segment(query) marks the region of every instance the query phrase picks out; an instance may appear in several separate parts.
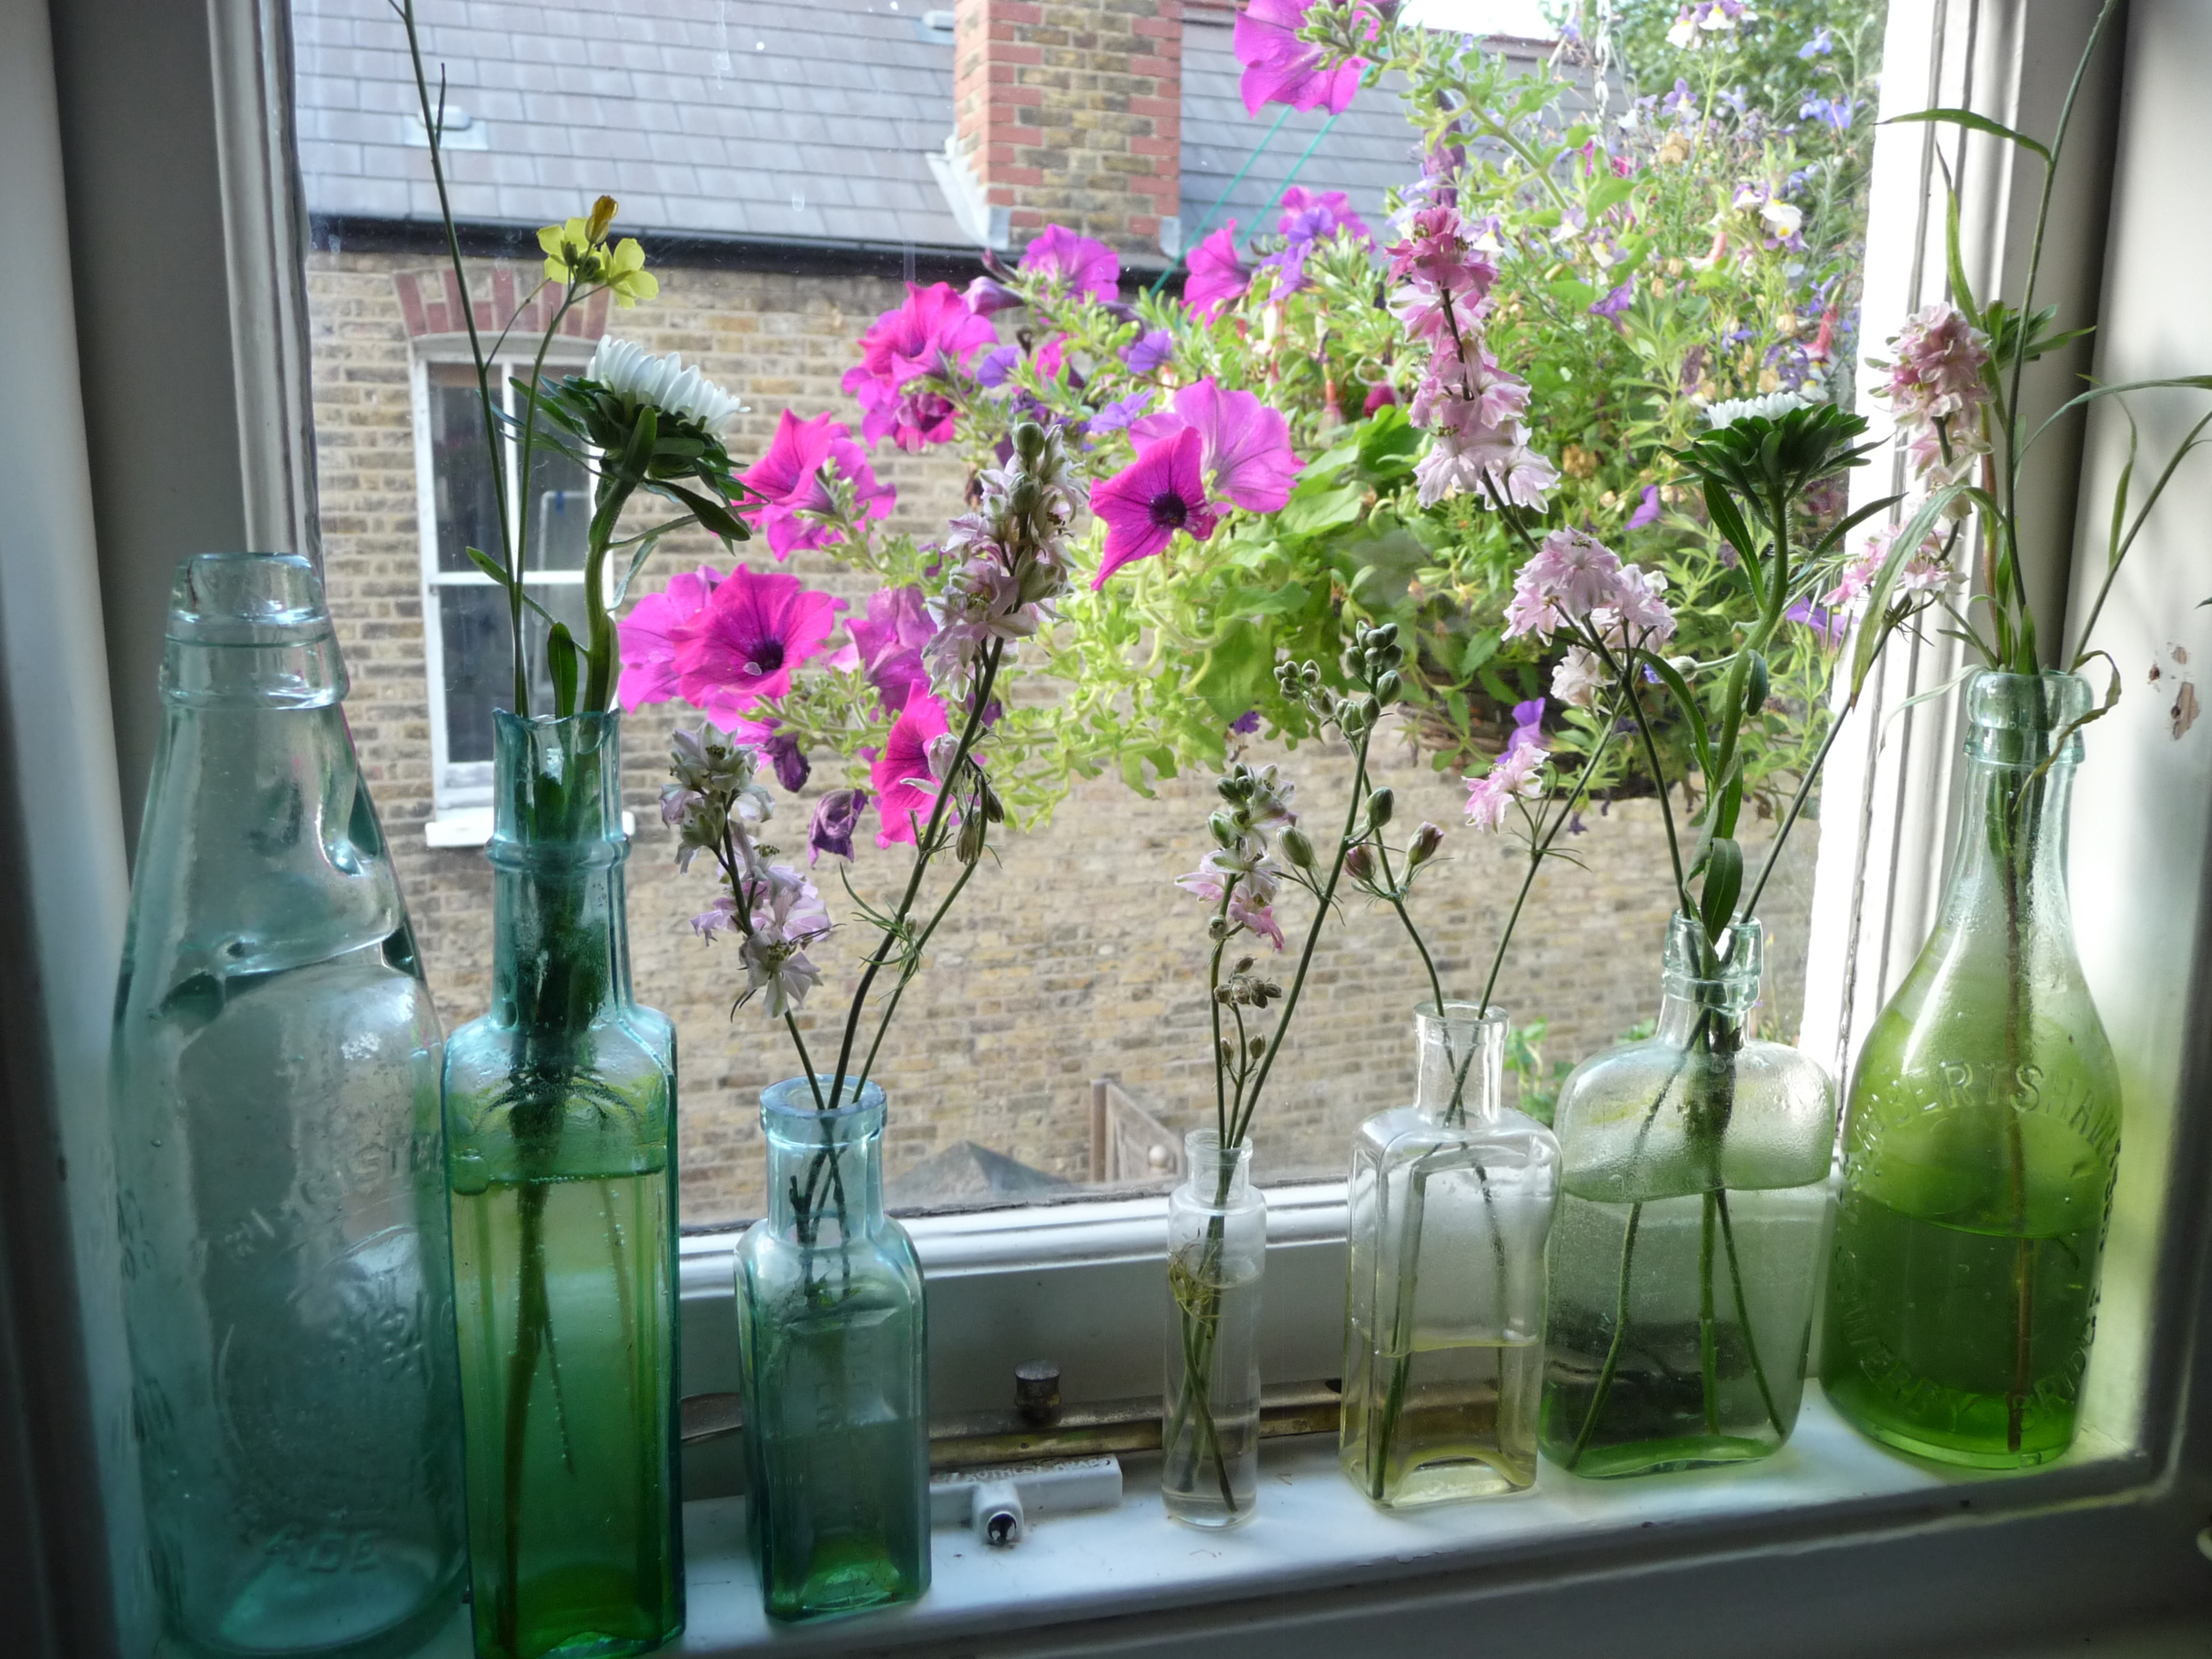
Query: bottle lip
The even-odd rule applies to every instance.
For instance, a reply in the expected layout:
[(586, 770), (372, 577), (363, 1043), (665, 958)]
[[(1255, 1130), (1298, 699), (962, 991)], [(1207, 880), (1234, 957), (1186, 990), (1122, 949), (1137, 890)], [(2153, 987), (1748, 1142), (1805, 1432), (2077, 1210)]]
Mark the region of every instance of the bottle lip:
[(1220, 1145), (1218, 1131), (1210, 1127), (1187, 1131), (1185, 1137), (1187, 1164), (1194, 1169), (1202, 1161), (1210, 1164), (1217, 1164), (1231, 1157), (1241, 1164), (1248, 1164), (1253, 1155), (1254, 1144), (1248, 1135), (1233, 1147), (1225, 1148)]
[(1417, 1021), (1455, 1026), (1476, 1026), (1505, 1025), (1508, 1022), (1507, 1011), (1498, 1004), (1479, 1005), (1471, 1002), (1447, 999), (1440, 1012), (1433, 999), (1417, 1002), (1414, 1010)]
[(165, 639), (183, 644), (279, 648), (314, 645), (332, 639), (333, 628), (320, 578), (311, 562), (296, 553), (218, 551), (191, 555), (178, 563), (165, 628)]
[(584, 733), (619, 726), (623, 712), (619, 708), (599, 710), (587, 710), (566, 716), (540, 715), (523, 716), (505, 709), (494, 709), (493, 713), (495, 727), (508, 728), (521, 735), (546, 733), (564, 733), (570, 731)]
[(2049, 669), (2032, 675), (1988, 669), (1975, 670), (1967, 687), (1966, 707), (1970, 726), (1985, 731), (2051, 733), (2085, 716), (2094, 704), (2094, 693), (2088, 681), (2080, 674)]
[[(803, 1074), (769, 1086), (761, 1092), (760, 1105), (764, 1126), (779, 1133), (791, 1133), (796, 1125), (850, 1125), (872, 1115), (879, 1120), (885, 1113), (887, 1098), (881, 1086), (871, 1079), (856, 1092), (846, 1092), (835, 1110), (825, 1110), (815, 1106), (815, 1092)], [(832, 1080), (829, 1074), (818, 1074), (815, 1079), (826, 1100)]]

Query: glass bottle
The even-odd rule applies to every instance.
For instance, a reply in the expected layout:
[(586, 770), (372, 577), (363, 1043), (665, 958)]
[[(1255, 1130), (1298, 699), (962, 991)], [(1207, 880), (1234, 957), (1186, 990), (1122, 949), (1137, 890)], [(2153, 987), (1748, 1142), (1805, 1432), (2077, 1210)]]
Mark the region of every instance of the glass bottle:
[(1592, 1478), (1626, 1476), (1764, 1457), (1788, 1440), (1801, 1405), (1812, 1317), (1833, 1208), (1834, 1094), (1824, 1069), (1799, 1051), (1753, 1034), (1763, 962), (1763, 932), (1755, 919), (1732, 924), (1716, 951), (1694, 918), (1677, 914), (1665, 943), (1663, 1001), (1655, 1036), (1586, 1060), (1563, 1084), (1555, 1120), (1563, 1156), (1562, 1195), (1549, 1244), (1549, 1296), (1541, 1450), (1566, 1471)]
[(116, 1010), (111, 1076), (125, 1303), (133, 1374), (134, 1424), (164, 1647), (188, 1655), (311, 1655), (375, 1659), (411, 1651), (458, 1609), (463, 1571), (457, 1395), (436, 1084), (441, 1034), (398, 888), (340, 704), (348, 685), (316, 572), (297, 556), (215, 554), (186, 560), (175, 586), (160, 679), (165, 718), (145, 809)]
[(2090, 710), (2091, 688), (2077, 676), (1982, 673), (1969, 687), (1963, 813), (1936, 931), (1873, 1028), (1855, 1069), (1844, 1134), (1844, 1186), (1827, 1290), (1822, 1360), (1824, 1389), (1842, 1415), (1876, 1440), (1940, 1461), (1978, 1467), (2024, 1467), (2059, 1455), (2072, 1441), (2119, 1146), (2121, 1111), (2116, 1062), (2076, 957), (2066, 886), (2068, 799), (2083, 744), (2070, 726)]
[(1199, 1130), (1186, 1136), (1186, 1177), (1170, 1195), (1161, 1493), (1169, 1517), (1194, 1526), (1222, 1529), (1248, 1520), (1256, 1508), (1261, 1390), (1258, 1329), (1265, 1262), (1266, 1212), (1263, 1197), (1251, 1183), (1252, 1144), (1248, 1141), (1224, 1149), (1215, 1130)]
[(618, 713), (536, 719), (495, 714), (495, 970), (490, 1010), (453, 1033), (445, 1056), (444, 1095), (466, 1439), (473, 1617), (480, 1659), (641, 1653), (669, 1640), (683, 1625), (677, 1440), (675, 1055), (670, 1023), (633, 1001), (626, 950)]
[(926, 1322), (919, 1263), (905, 1231), (883, 1212), (881, 1151), (886, 1096), (873, 1081), (847, 1088), (835, 1110), (818, 1110), (832, 1079), (800, 1077), (764, 1089), (760, 1102), (769, 1163), (770, 1212), (744, 1233), (736, 1253), (750, 1546), (769, 1616), (792, 1621), (887, 1607), (918, 1600), (931, 1583)]
[(1415, 1010), (1418, 1056), (1416, 1102), (1368, 1118), (1354, 1141), (1349, 1182), (1349, 1266), (1340, 1455), (1347, 1478), (1380, 1508), (1409, 1508), (1522, 1490), (1534, 1482), (1543, 1365), (1545, 1248), (1560, 1175), (1559, 1145), (1548, 1130), (1501, 1102), (1505, 1015), (1460, 1002)]

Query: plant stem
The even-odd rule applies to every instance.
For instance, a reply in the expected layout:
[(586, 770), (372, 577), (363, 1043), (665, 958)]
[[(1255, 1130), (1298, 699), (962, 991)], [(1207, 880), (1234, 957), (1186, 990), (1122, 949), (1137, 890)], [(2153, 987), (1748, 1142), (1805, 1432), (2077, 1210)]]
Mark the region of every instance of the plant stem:
[(1499, 941), (1483, 987), (1479, 1008), (1487, 1014), (1508, 949), (1541, 864), (1562, 829), (1573, 815), (1576, 801), (1579, 799), (1613, 735), (1613, 720), (1606, 721), (1572, 789), (1568, 793), (1548, 831), (1532, 849), (1528, 867)]
[(1727, 1201), (1727, 1189), (1719, 1188), (1714, 1193), (1724, 1247), (1732, 1279), (1736, 1310), (1753, 1374), (1769, 1419), (1778, 1437), (1786, 1433), (1760, 1359), (1734, 1241)]
[(1703, 1414), (1708, 1435), (1717, 1437), (1720, 1432), (1717, 1332), (1713, 1273), (1717, 1212), (1713, 1192), (1709, 1190), (1702, 1196), (1701, 1222), (1699, 1340)]
[(952, 907), (981, 860), (964, 864), (959, 873), (915, 941), (907, 964), (888, 998), (854, 1087), (856, 1094), (867, 1083), (877, 1055), (891, 1025), (903, 992), (919, 970), (922, 953), (937, 927)]
[(1570, 1471), (1576, 1467), (1587, 1448), (1612, 1389), (1624, 1346), (1628, 1325), (1633, 1250), (1640, 1223), (1642, 1202), (1632, 1203), (1625, 1231), (1620, 1269), (1614, 1332), (1586, 1417), (1565, 1464)]

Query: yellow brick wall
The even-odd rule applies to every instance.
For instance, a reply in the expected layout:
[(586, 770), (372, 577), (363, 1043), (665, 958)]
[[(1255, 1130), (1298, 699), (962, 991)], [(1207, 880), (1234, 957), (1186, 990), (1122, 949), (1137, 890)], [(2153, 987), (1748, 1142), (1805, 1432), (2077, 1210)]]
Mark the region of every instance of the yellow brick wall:
[[(1110, 1075), (1179, 1128), (1210, 1115), (1202, 907), (1170, 885), (1202, 851), (1210, 781), (1191, 777), (1144, 802), (1109, 779), (1079, 785), (1046, 830), (1006, 840), (1002, 864), (978, 873), (908, 995), (878, 1071), (893, 1100), (887, 1164), (894, 1174), (964, 1139), (1078, 1180), (1087, 1170), (1089, 1079)], [(388, 833), (441, 1008), (450, 1025), (481, 1012), (488, 994), (491, 939), (488, 871), (478, 850), (432, 850), (421, 833), (433, 809), (408, 346), (390, 275), (433, 263), (418, 255), (316, 254), (309, 270), (319, 480), (329, 591), (354, 685), (348, 712)], [(655, 807), (672, 710), (644, 710), (626, 736), (626, 794), (638, 821), (629, 902), (637, 994), (679, 1025), (685, 1220), (700, 1224), (757, 1214), (761, 1177), (756, 1100), (763, 1085), (796, 1071), (784, 1033), (751, 1006), (729, 1018), (734, 953), (698, 943), (687, 924), (714, 890), (703, 872), (680, 878)], [(1548, 1056), (1579, 1057), (1655, 1009), (1659, 944), (1668, 909), (1664, 843), (1652, 802), (1590, 814), (1571, 844), (1587, 869), (1554, 861), (1533, 894), (1499, 995), (1517, 1020), (1550, 1020)], [(1255, 1126), (1263, 1177), (1336, 1171), (1354, 1123), (1410, 1094), (1409, 1006), (1426, 992), (1394, 918), (1356, 902), (1322, 945), (1304, 1008)], [(787, 403), (806, 415), (833, 407), (858, 425), (836, 387), (862, 329), (900, 295), (894, 280), (661, 268), (661, 299), (613, 319), (612, 330), (658, 351), (680, 350), (751, 405), (732, 432), (733, 453), (757, 455)], [(1449, 995), (1473, 996), (1518, 879), (1517, 847), (1460, 828), (1464, 791), (1391, 740), (1379, 744), (1378, 774), (1400, 791), (1400, 819), (1446, 826), (1448, 862), (1424, 881), (1422, 917)], [(1765, 910), (1778, 967), (1770, 1002), (1794, 1026), (1813, 836), (1808, 825)], [(964, 480), (943, 452), (917, 457), (881, 449), (874, 464), (901, 491), (897, 526), (925, 533), (958, 510)], [(817, 955), (830, 975), (801, 1021), (822, 1064), (864, 938), (855, 929)], [(1343, 754), (1309, 748), (1283, 759), (1319, 823), (1340, 810), (1349, 770)], [(902, 875), (904, 853), (866, 846), (852, 874), (859, 890), (878, 893)], [(663, 573), (692, 564), (707, 549), (697, 542), (661, 554)], [(803, 559), (793, 567), (823, 586), (860, 591)], [(793, 803), (786, 844), (801, 839), (807, 805)], [(833, 916), (851, 907), (825, 869)]]

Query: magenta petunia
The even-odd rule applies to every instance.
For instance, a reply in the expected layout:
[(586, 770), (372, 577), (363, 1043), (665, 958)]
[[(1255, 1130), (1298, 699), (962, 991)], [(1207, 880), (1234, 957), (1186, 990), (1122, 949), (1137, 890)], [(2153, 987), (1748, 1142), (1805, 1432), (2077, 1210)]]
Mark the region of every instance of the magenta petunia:
[(1224, 309), (1243, 295), (1249, 287), (1252, 271), (1238, 258), (1235, 245), (1237, 221), (1233, 219), (1197, 244), (1187, 257), (1187, 276), (1183, 294), (1185, 306), (1210, 323)]
[(802, 421), (786, 408), (770, 448), (741, 479), (766, 499), (741, 508), (741, 513), (763, 527), (771, 552), (780, 561), (795, 551), (816, 548), (842, 539), (841, 532), (823, 519), (835, 506), (821, 472), (826, 463), (834, 463), (841, 477), (852, 487), (856, 505), (863, 518), (879, 518), (888, 514), (896, 497), (894, 487), (878, 482), (861, 447), (852, 441), (849, 429), (826, 412)]
[(925, 693), (910, 698), (893, 724), (883, 748), (872, 764), (872, 779), (879, 802), (881, 822), (877, 839), (879, 848), (916, 840), (916, 825), (926, 825), (935, 805), (936, 787), (928, 759), (931, 741), (949, 734), (947, 710), (934, 695)]
[(1070, 297), (1085, 296), (1105, 302), (1117, 298), (1120, 268), (1118, 256), (1106, 245), (1056, 223), (1029, 242), (1019, 264), (1020, 272), (1058, 287)]
[(1252, 0), (1237, 17), (1233, 35), (1234, 53), (1244, 68), (1239, 88), (1248, 113), (1256, 115), (1265, 104), (1279, 101), (1297, 111), (1325, 106), (1333, 114), (1341, 114), (1353, 100), (1366, 65), (1356, 58), (1333, 69), (1325, 69), (1323, 47), (1297, 38), (1312, 0)]
[(622, 670), (618, 684), (618, 698), (622, 710), (633, 712), (641, 706), (669, 701), (679, 694), (673, 633), (704, 606), (722, 576), (712, 566), (672, 576), (664, 591), (642, 597), (618, 624), (618, 638)]
[(1212, 494), (1249, 511), (1279, 511), (1286, 503), (1300, 462), (1290, 449), (1286, 418), (1248, 391), (1224, 390), (1210, 377), (1179, 390), (1171, 408), (1136, 420), (1129, 429), (1137, 442), (1154, 442), (1185, 426), (1198, 431), (1202, 442), (1202, 468)]
[(1090, 493), (1090, 508), (1109, 527), (1101, 567), (1093, 583), (1094, 590), (1124, 565), (1161, 553), (1180, 530), (1202, 541), (1210, 535), (1217, 517), (1205, 495), (1202, 467), (1202, 439), (1194, 428), (1187, 426), (1143, 448), (1131, 465), (1117, 475), (1094, 485)]
[(869, 596), (864, 617), (849, 619), (847, 628), (856, 651), (856, 662), (887, 713), (896, 715), (916, 693), (927, 693), (931, 681), (921, 653), (937, 630), (927, 611), (926, 596), (919, 588), (907, 586), (879, 590)]
[(847, 372), (840, 383), (864, 408), (863, 434), (872, 445), (889, 436), (901, 448), (915, 450), (951, 438), (957, 409), (949, 394), (956, 379), (977, 355), (998, 344), (995, 328), (949, 285), (941, 282), (924, 288), (910, 283), (905, 303), (882, 314), (861, 339), (861, 361)]
[(754, 573), (741, 564), (715, 588), (705, 604), (671, 631), (680, 695), (718, 725), (750, 719), (760, 704), (787, 694), (795, 670), (806, 660), (822, 653), (836, 624), (839, 602), (826, 593), (805, 589), (797, 577), (780, 573)]

